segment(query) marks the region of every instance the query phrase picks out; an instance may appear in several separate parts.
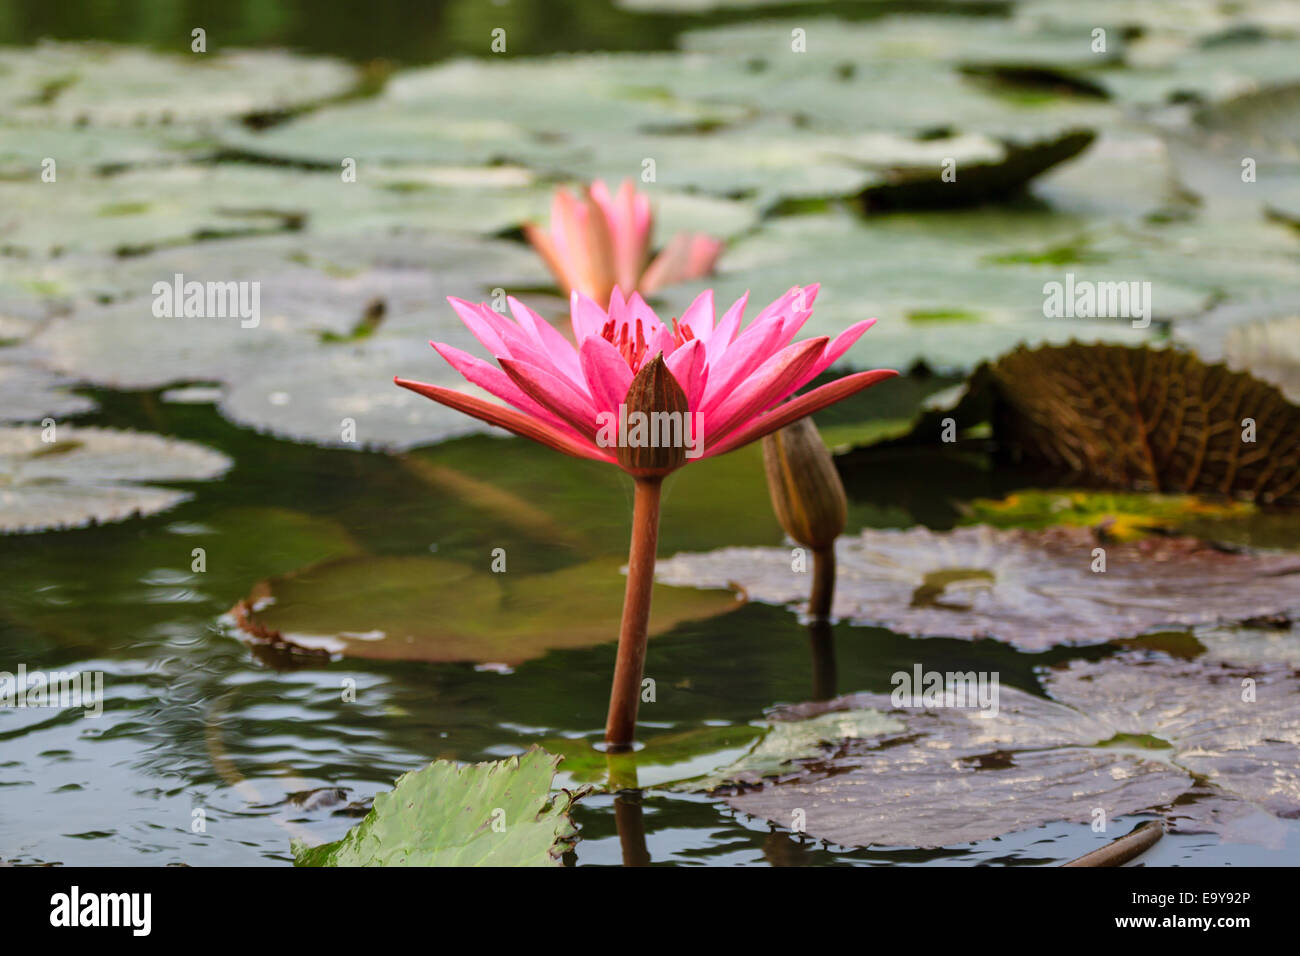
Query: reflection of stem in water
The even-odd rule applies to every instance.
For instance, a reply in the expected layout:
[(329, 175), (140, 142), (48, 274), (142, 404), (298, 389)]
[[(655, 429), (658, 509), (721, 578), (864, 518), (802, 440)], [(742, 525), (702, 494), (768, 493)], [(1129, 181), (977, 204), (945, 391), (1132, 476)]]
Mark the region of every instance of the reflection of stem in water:
[(628, 866), (647, 866), (651, 861), (646, 841), (642, 805), (642, 793), (638, 788), (636, 753), (627, 751), (611, 752), (607, 751), (608, 787), (615, 792), (614, 803), (615, 821), (622, 851), (623, 865)]
[(650, 856), (647, 846), (642, 805), (642, 792), (638, 790), (624, 790), (616, 794), (614, 800), (615, 820), (621, 846), (623, 866), (649, 866)]
[(815, 619), (809, 623), (809, 634), (812, 659), (812, 700), (819, 701), (828, 700), (836, 695), (837, 677), (832, 628), (830, 622), (824, 619)]

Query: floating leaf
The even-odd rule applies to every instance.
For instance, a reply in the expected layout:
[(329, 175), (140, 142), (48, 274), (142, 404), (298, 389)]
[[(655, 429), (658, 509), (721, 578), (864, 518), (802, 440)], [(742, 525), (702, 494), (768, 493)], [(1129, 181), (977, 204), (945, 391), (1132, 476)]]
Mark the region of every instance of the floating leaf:
[[(1098, 540), (1088, 529), (1064, 527), (1035, 531), (974, 526), (939, 533), (920, 527), (904, 531), (865, 530), (857, 536), (839, 538), (836, 550), (838, 574), (833, 612), (836, 616), (915, 635), (998, 639), (1032, 652), (1060, 644), (1095, 644), (1150, 631), (1225, 621), (1240, 621), (1262, 615), (1300, 613), (1300, 557), (1283, 554), (1228, 553), (1189, 538), (1159, 537), (1104, 547), (1105, 573), (1094, 572)], [(728, 548), (706, 554), (681, 554), (659, 564), (658, 580), (678, 586), (739, 589), (751, 600), (784, 605), (807, 600), (810, 575), (794, 571), (789, 550), (777, 548)]]
[[(833, 755), (822, 754), (789, 782), (770, 783), (726, 798), (734, 808), (788, 827), (795, 807), (804, 811), (807, 834), (842, 845), (947, 846), (990, 838), (1056, 821), (1092, 822), (1099, 807), (1108, 819), (1149, 810), (1166, 813), (1176, 828), (1193, 832), (1222, 831), (1229, 821), (1260, 809), (1285, 818), (1300, 814), (1300, 682), (1285, 669), (1238, 671), (1212, 664), (1146, 661), (1123, 657), (1094, 662), (1075, 662), (1044, 677), (1051, 701), (1001, 686), (996, 714), (969, 708), (893, 708), (888, 714), (906, 723), (906, 736), (883, 745), (846, 741)], [(889, 696), (862, 693), (822, 705), (802, 705), (788, 715), (795, 718), (827, 709), (890, 708)], [(1202, 806), (1193, 800), (1174, 802), (1195, 789), (1214, 798)], [(1243, 700), (1243, 679), (1252, 679), (1259, 699)]]
[(115, 521), (165, 510), (191, 497), (185, 492), (153, 487), (145, 482), (189, 482), (215, 478), (233, 465), (226, 456), (196, 444), (146, 434), (99, 428), (58, 425), (52, 430), (34, 426), (0, 428), (0, 532), (27, 532)]
[(964, 523), (992, 525), (996, 527), (1046, 528), (1058, 525), (1093, 527), (1108, 540), (1132, 540), (1154, 532), (1166, 532), (1189, 522), (1241, 517), (1255, 513), (1254, 506), (1241, 502), (1204, 499), (1193, 496), (1122, 494), (1073, 490), (1030, 490), (1013, 493), (1002, 500), (976, 499), (965, 506), (968, 513)]
[(1247, 302), (1221, 305), (1192, 321), (1176, 325), (1174, 338), (1193, 347), (1204, 362), (1222, 362), (1234, 371), (1245, 371), (1260, 380), (1277, 386), (1284, 396), (1293, 403), (1300, 403), (1300, 299), (1293, 295), (1263, 298)]
[(560, 758), (534, 746), (521, 756), (460, 767), (443, 759), (399, 777), (392, 791), (378, 794), (370, 813), (341, 840), (309, 849), (301, 840), (292, 843), (296, 866), (559, 866), (561, 854), (576, 840), (577, 830), (568, 815), (575, 797), (567, 793), (552, 799), (549, 789)]
[(133, 47), (94, 43), (60, 43), (46, 41), (29, 48), (0, 49), (0, 74), (5, 75), (4, 113), (9, 120), (42, 124), (140, 125), (231, 119), (255, 113), (286, 111), (348, 92), (358, 80), (354, 69), (340, 61), (274, 51), (222, 50), (199, 56), (157, 53)]
[(37, 422), (49, 417), (60, 421), (69, 416), (78, 415), (94, 410), (97, 405), (91, 399), (68, 391), (69, 381), (29, 363), (4, 361), (5, 352), (0, 349), (0, 422)]
[(623, 788), (620, 773), (631, 771), (636, 788), (645, 789), (700, 777), (728, 758), (742, 754), (765, 732), (763, 728), (747, 724), (708, 726), (642, 736), (635, 753), (609, 754), (595, 748), (589, 738), (549, 738), (540, 743), (543, 748), (565, 758), (560, 770), (562, 775), (578, 783), (597, 785), (617, 790)]
[(995, 429), (998, 444), (1015, 458), (1096, 486), (1167, 492), (1233, 495), (1265, 503), (1300, 503), (1300, 409), (1286, 402), (1276, 388), (1220, 365), (1206, 366), (1193, 355), (1176, 350), (1073, 345), (1030, 350), (1022, 348), (1000, 359), (990, 367), (997, 398)]
[(760, 783), (764, 778), (800, 771), (802, 767), (797, 761), (813, 759), (826, 753), (829, 746), (847, 740), (873, 742), (902, 733), (906, 729), (899, 720), (875, 710), (857, 709), (830, 713), (795, 721), (775, 721), (769, 724), (768, 731), (749, 751), (734, 762), (700, 779), (690, 781), (678, 789), (713, 790), (726, 786)]
[[(433, 557), (366, 557), (324, 563), (259, 585), (248, 602), (236, 608), (235, 621), (256, 640), (361, 658), (439, 661), (468, 661), (513, 664), (539, 657), (551, 649), (589, 647), (616, 640), (626, 584), (618, 559), (603, 559), (545, 574), (493, 573), (485, 565), (481, 570)], [(651, 612), (651, 634), (660, 634), (685, 621), (706, 618), (734, 609), (738, 604), (730, 595), (657, 587)]]

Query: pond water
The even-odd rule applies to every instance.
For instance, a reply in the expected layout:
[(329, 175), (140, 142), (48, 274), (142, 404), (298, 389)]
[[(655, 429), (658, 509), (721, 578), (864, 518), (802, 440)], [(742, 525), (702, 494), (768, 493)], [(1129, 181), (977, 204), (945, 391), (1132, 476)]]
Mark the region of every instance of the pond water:
[[(423, 484), (390, 456), (320, 449), (269, 439), (228, 425), (208, 406), (164, 403), (156, 393), (97, 393), (101, 411), (87, 421), (150, 430), (203, 442), (234, 457), (237, 467), (219, 483), (195, 484), (193, 500), (156, 517), (83, 530), (0, 538), (0, 648), (33, 669), (103, 671), (105, 678), (104, 716), (87, 720), (77, 711), (9, 710), (0, 715), (0, 845), (13, 863), (246, 865), (289, 863), (292, 836), (336, 839), (357, 820), (338, 811), (386, 789), (398, 775), (436, 757), (472, 762), (508, 756), (547, 738), (602, 735), (613, 646), (553, 652), (510, 668), (476, 668), (473, 664), (344, 660), (298, 667), (260, 661), (221, 618), (256, 582), (318, 560), (332, 548), (379, 556), (436, 554), (488, 571), (495, 547), (520, 560), (506, 575), (574, 565), (624, 548), (631, 489), (615, 470), (564, 459), (519, 441), (476, 436), (411, 455), (492, 483), (556, 515), (580, 507), (575, 536), (560, 544), (511, 529), (509, 516)], [(660, 688), (656, 702), (642, 707), (642, 736), (750, 723), (773, 705), (810, 699), (815, 683), (807, 628), (785, 609), (753, 604), (704, 620), (681, 624), (651, 640), (648, 671)], [(791, 835), (699, 795), (647, 791), (642, 805), (645, 850), (652, 864), (1044, 864), (1071, 858), (1097, 845), (1087, 825), (1054, 825), (944, 850), (844, 850)], [(780, 543), (756, 449), (691, 466), (666, 491), (661, 554), (725, 543)], [(911, 639), (877, 628), (840, 626), (833, 629), (837, 690), (890, 690), (889, 675), (922, 659), (929, 669), (998, 671), (1004, 684), (1037, 692), (1036, 668), (1071, 658), (1104, 657), (1102, 648), (1025, 655), (998, 643)], [(893, 489), (956, 463), (882, 460), (888, 481), (861, 483), (851, 504), (850, 528), (908, 526), (926, 515), (941, 528), (952, 502), (942, 488), (905, 499)], [(1223, 844), (1214, 836), (1169, 836), (1144, 858), (1149, 864), (1279, 863), (1300, 848), (1300, 827), (1291, 824), (1285, 849)], [(575, 818), (583, 834), (569, 862), (610, 866), (624, 859), (612, 796), (592, 795), (579, 803)], [(826, 423), (886, 414), (912, 397), (880, 391), (828, 416)], [(970, 496), (996, 494), (1016, 481), (985, 472), (982, 481), (963, 475)], [(198, 545), (206, 550), (206, 572), (192, 573), (190, 555)], [(195, 809), (204, 810), (206, 833), (192, 832)], [(341, 687), (355, 681), (356, 702), (343, 702)], [(705, 769), (739, 752), (722, 749)]]

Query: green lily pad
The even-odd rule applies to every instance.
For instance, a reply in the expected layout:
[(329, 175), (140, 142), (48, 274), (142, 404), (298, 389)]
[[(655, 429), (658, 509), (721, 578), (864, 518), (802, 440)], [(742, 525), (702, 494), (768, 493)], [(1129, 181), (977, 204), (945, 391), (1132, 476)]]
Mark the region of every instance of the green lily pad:
[[(1001, 686), (996, 714), (967, 708), (893, 707), (888, 695), (861, 694), (820, 705), (800, 705), (788, 714), (795, 719), (828, 710), (851, 714), (861, 707), (883, 708), (906, 725), (907, 739), (881, 747), (876, 741), (849, 742), (791, 779), (740, 792), (726, 799), (733, 808), (789, 827), (797, 810), (808, 835), (846, 846), (949, 846), (1029, 829), (1055, 820), (1088, 823), (1138, 812), (1160, 812), (1176, 830), (1220, 833), (1256, 811), (1290, 818), (1300, 811), (1300, 696), (1295, 677), (1283, 668), (1235, 670), (1216, 664), (1157, 661), (1126, 656), (1095, 662), (1077, 662), (1044, 675), (1051, 701)], [(1243, 682), (1249, 678), (1258, 698), (1244, 699)]]
[(1237, 518), (1255, 513), (1255, 508), (1250, 503), (1201, 498), (1187, 495), (1126, 494), (1076, 490), (1031, 490), (1014, 493), (1001, 500), (976, 499), (966, 506), (968, 512), (964, 524), (987, 524), (998, 527), (1045, 528), (1060, 525), (1080, 526), (1100, 529), (1108, 540), (1132, 540), (1157, 532), (1167, 532), (1193, 521), (1200, 523), (1223, 518)]
[[(187, 492), (152, 486), (152, 482), (192, 482), (216, 478), (233, 465), (226, 456), (196, 444), (146, 434), (99, 428), (57, 425), (52, 432), (37, 426), (0, 428), (0, 532), (28, 532), (116, 521), (166, 510), (191, 497)], [(54, 441), (43, 440), (52, 433)]]
[[(1090, 530), (1076, 527), (1001, 530), (980, 525), (937, 533), (921, 527), (903, 531), (870, 530), (837, 540), (837, 581), (833, 610), (835, 616), (911, 634), (972, 639), (995, 638), (1032, 652), (1063, 644), (1094, 644), (1154, 631), (1221, 622), (1243, 621), (1263, 615), (1300, 613), (1300, 558), (1292, 554), (1228, 553), (1189, 538), (1161, 537), (1102, 545)], [(788, 548), (727, 548), (705, 554), (680, 554), (658, 564), (657, 579), (674, 586), (740, 590), (751, 600), (787, 606), (808, 600), (810, 575), (793, 570)], [(1106, 572), (1094, 571), (1098, 547), (1104, 551)]]
[(902, 722), (882, 712), (868, 709), (821, 714), (804, 720), (770, 722), (766, 733), (749, 751), (734, 762), (702, 778), (681, 785), (677, 788), (710, 791), (724, 787), (758, 783), (767, 778), (798, 772), (803, 767), (799, 761), (821, 759), (835, 746), (846, 740), (877, 741), (903, 732), (905, 728)]
[[(490, 571), (495, 556), (485, 553), (481, 569), (429, 556), (347, 558), (314, 566), (258, 585), (248, 600), (235, 608), (234, 620), (254, 641), (367, 659), (455, 661), (513, 664), (540, 657), (550, 649), (589, 647), (616, 641), (626, 585), (618, 559), (603, 559), (543, 574)], [(731, 595), (657, 586), (653, 600), (649, 633), (660, 634), (683, 622), (713, 617), (739, 606)]]
[[(954, 213), (898, 214), (866, 222), (845, 215), (827, 214), (783, 218), (729, 247), (717, 276), (710, 280), (719, 302), (728, 302), (749, 290), (751, 303), (767, 303), (784, 292), (793, 281), (822, 283), (813, 315), (802, 333), (833, 335), (852, 322), (873, 317), (880, 321), (843, 360), (853, 366), (907, 368), (920, 359), (932, 367), (962, 369), (1023, 342), (1084, 340), (1143, 342), (1152, 332), (1120, 319), (1044, 318), (1044, 283), (1064, 281), (1067, 270), (1091, 281), (1110, 281), (1124, 268), (1122, 256), (1106, 254), (1102, 262), (1040, 263), (1019, 255), (1088, 241), (1092, 230), (1084, 221), (1057, 214), (980, 209)], [(1210, 291), (1197, 289), (1190, 269), (1185, 282), (1156, 282), (1151, 295), (1157, 311), (1198, 310), (1209, 301)], [(664, 291), (670, 312), (683, 310), (702, 284), (690, 283)], [(903, 322), (908, 314), (943, 314), (955, 312), (972, 317), (964, 322)], [(917, 268), (917, 263), (944, 263), (943, 269)]]
[[(450, 294), (485, 300), (496, 281), (507, 287), (540, 281), (545, 269), (518, 244), (414, 233), (404, 237), (324, 241), (275, 236), (250, 242), (214, 243), (210, 249), (178, 249), (130, 260), (116, 279), (124, 287), (136, 275), (143, 280), (131, 297), (106, 306), (82, 308), (48, 323), (30, 342), (31, 353), (48, 369), (92, 383), (119, 388), (155, 388), (181, 382), (216, 382), (225, 386), (218, 407), (234, 421), (285, 437), (348, 448), (407, 448), (488, 429), (482, 423), (392, 386), (394, 374), (472, 390), (426, 343), (432, 338), (470, 350), (478, 346), (444, 300)], [(239, 315), (227, 318), (154, 316), (152, 299), (143, 295), (155, 281), (173, 282), (178, 273), (186, 282), (258, 282), (260, 313), (256, 325)], [(377, 301), (384, 317), (368, 336), (353, 340), (352, 332)]]
[(609, 754), (596, 749), (588, 738), (549, 738), (540, 743), (543, 748), (565, 758), (559, 773), (575, 782), (617, 790), (629, 785), (644, 789), (669, 785), (699, 776), (715, 768), (719, 762), (742, 754), (765, 732), (762, 728), (745, 724), (720, 726), (708, 726), (644, 736), (634, 753)]
[(138, 48), (94, 43), (59, 43), (46, 41), (29, 48), (0, 49), (0, 75), (5, 77), (4, 113), (9, 120), (37, 124), (141, 125), (220, 120), (260, 113), (291, 110), (350, 91), (358, 81), (354, 68), (335, 60), (274, 51), (224, 50), (207, 53), (157, 53)]
[(0, 422), (8, 423), (27, 422), (40, 422), (49, 417), (59, 421), (94, 410), (97, 404), (91, 399), (66, 390), (70, 383), (67, 379), (39, 368), (29, 362), (5, 361), (6, 351), (0, 349)]
[(506, 760), (462, 766), (443, 759), (398, 778), (392, 791), (378, 794), (368, 815), (340, 841), (310, 848), (301, 841), (293, 841), (296, 866), (559, 866), (561, 854), (578, 838), (569, 814), (574, 798), (570, 793), (551, 798), (550, 786), (559, 758), (537, 747)]

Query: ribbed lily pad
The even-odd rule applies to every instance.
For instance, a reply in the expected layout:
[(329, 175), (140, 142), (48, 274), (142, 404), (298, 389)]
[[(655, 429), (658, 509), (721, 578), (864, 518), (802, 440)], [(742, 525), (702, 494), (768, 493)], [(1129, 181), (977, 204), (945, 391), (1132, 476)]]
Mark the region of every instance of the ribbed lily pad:
[(1300, 409), (1288, 403), (1274, 387), (1219, 365), (1205, 365), (1193, 355), (1173, 349), (1134, 349), (1070, 345), (1062, 348), (1020, 349), (989, 366), (998, 401), (997, 440), (1003, 448), (1014, 449), (1021, 459), (1099, 486), (1170, 492), (1233, 495), (1264, 503), (1300, 503)]
[(399, 777), (392, 791), (378, 794), (367, 817), (339, 841), (312, 848), (294, 840), (295, 865), (301, 866), (559, 866), (561, 853), (577, 839), (577, 830), (569, 816), (574, 797), (567, 793), (552, 798), (550, 787), (559, 758), (536, 747), (519, 756), (461, 767), (444, 759)]
[[(906, 724), (907, 738), (884, 747), (845, 741), (832, 756), (823, 755), (788, 782), (773, 783), (726, 798), (732, 807), (788, 827), (799, 809), (808, 835), (842, 845), (949, 846), (1027, 829), (1057, 820), (1091, 824), (1099, 808), (1110, 819), (1137, 812), (1163, 812), (1179, 830), (1221, 832), (1230, 821), (1257, 809), (1288, 818), (1300, 812), (1300, 683), (1284, 669), (1235, 670), (1214, 664), (1150, 661), (1121, 657), (1047, 672), (1044, 682), (1051, 701), (1002, 686), (996, 717), (966, 708), (892, 709), (889, 714)], [(794, 709), (791, 718), (830, 709), (891, 708), (888, 695), (864, 694)], [(1258, 700), (1243, 701), (1243, 681), (1253, 681)], [(1194, 791), (1214, 798), (1204, 804), (1179, 798)]]
[[(836, 616), (912, 634), (973, 639), (991, 637), (1030, 651), (1042, 651), (1059, 644), (1094, 644), (1153, 631), (1226, 621), (1242, 621), (1262, 615), (1300, 613), (1300, 556), (1281, 554), (1228, 553), (1188, 538), (1164, 537), (1104, 545), (1106, 572), (1092, 572), (1099, 541), (1089, 529), (1064, 527), (1034, 531), (973, 526), (946, 532), (869, 530), (837, 541), (838, 575), (833, 612)], [(807, 601), (810, 575), (794, 571), (788, 548), (728, 548), (705, 554), (681, 554), (659, 563), (658, 580), (678, 586), (739, 589), (751, 600), (781, 605)]]
[(153, 514), (171, 507), (191, 497), (185, 492), (151, 486), (153, 482), (189, 482), (211, 479), (224, 473), (233, 464), (226, 456), (199, 445), (141, 433), (61, 425), (54, 430), (56, 441), (44, 442), (45, 429), (33, 426), (0, 428), (0, 532), (26, 532), (124, 520), (132, 516)]
[[(617, 559), (602, 559), (546, 574), (490, 571), (494, 556), (486, 553), (479, 569), (434, 557), (366, 557), (330, 562), (260, 584), (234, 618), (254, 640), (372, 659), (462, 661), (513, 664), (540, 657), (550, 649), (589, 647), (617, 640), (626, 582)], [(739, 606), (731, 595), (661, 587), (655, 591), (650, 623), (651, 634), (663, 633), (681, 622), (715, 616)]]
[(4, 112), (10, 120), (35, 123), (118, 125), (157, 124), (236, 118), (254, 113), (288, 110), (348, 92), (358, 80), (354, 69), (338, 61), (274, 51), (216, 50), (208, 53), (189, 53), (189, 35), (184, 36), (185, 53), (169, 54), (106, 44), (44, 42), (30, 48), (0, 49), (0, 75), (5, 76)]

